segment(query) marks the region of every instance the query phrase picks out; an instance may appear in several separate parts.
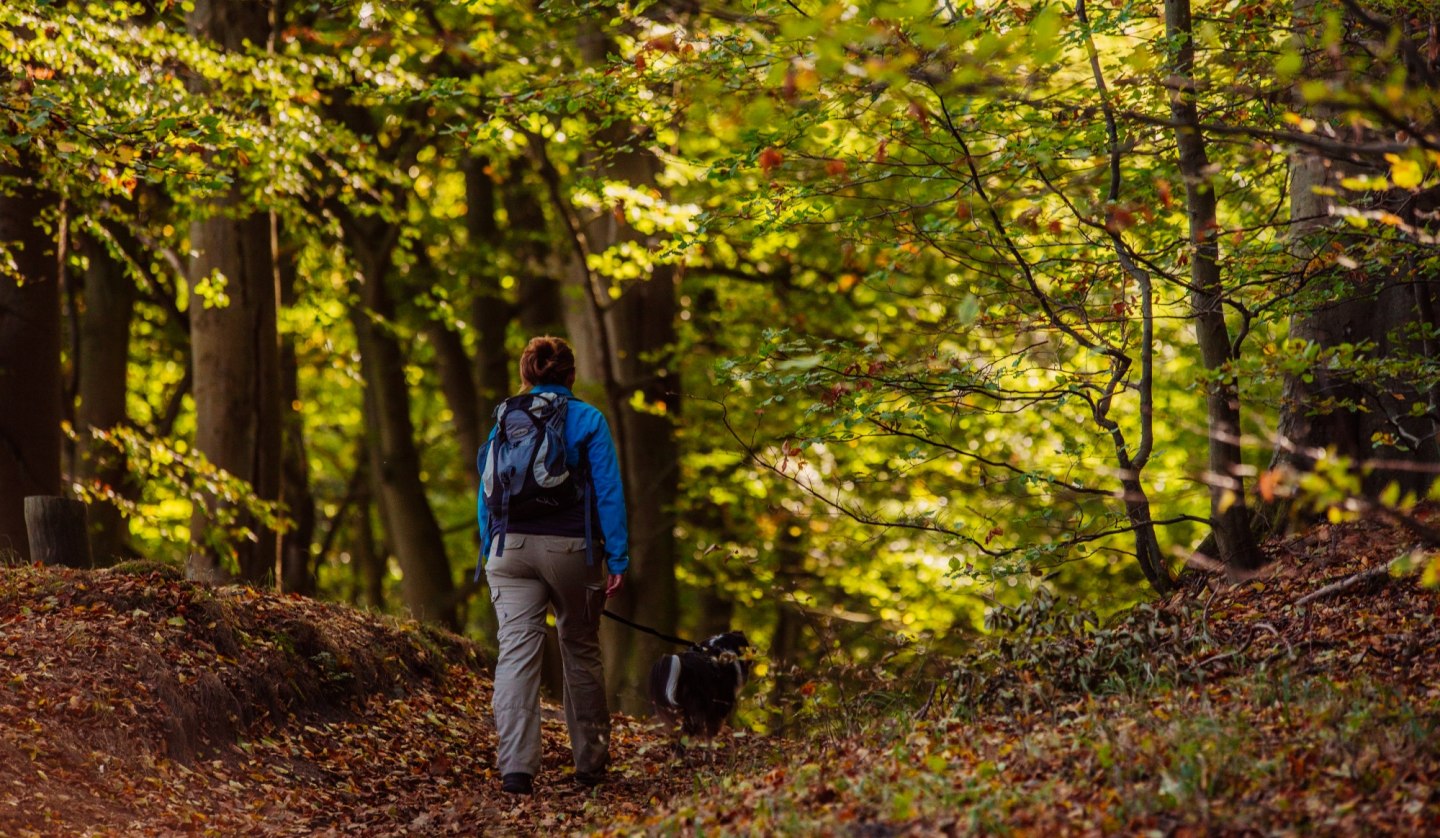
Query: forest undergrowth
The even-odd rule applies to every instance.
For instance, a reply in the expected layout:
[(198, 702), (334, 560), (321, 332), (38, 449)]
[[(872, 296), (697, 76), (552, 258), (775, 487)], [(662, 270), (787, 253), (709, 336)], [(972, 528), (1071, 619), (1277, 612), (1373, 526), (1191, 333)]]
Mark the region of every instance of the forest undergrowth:
[(931, 661), (923, 674), (836, 693), (821, 670), (797, 689), (801, 713), (784, 738), (737, 731), (678, 757), (668, 737), (643, 720), (615, 716), (613, 782), (591, 791), (570, 783), (564, 725), (554, 707), (546, 709), (543, 771), (535, 798), (515, 799), (497, 791), (487, 663), (473, 645), (445, 633), (303, 598), (194, 586), (156, 564), (85, 573), (28, 566), (0, 568), (0, 835), (443, 835), (560, 833), (925, 835), (985, 833), (1199, 833), (1440, 834), (1440, 595), (1392, 560), (1415, 549), (1404, 530), (1374, 520), (1325, 526), (1268, 544), (1272, 567), (1244, 582), (1191, 573), (1184, 590), (1096, 626), (1092, 615), (1041, 595), (1020, 608), (991, 614), (993, 633), (961, 660)]

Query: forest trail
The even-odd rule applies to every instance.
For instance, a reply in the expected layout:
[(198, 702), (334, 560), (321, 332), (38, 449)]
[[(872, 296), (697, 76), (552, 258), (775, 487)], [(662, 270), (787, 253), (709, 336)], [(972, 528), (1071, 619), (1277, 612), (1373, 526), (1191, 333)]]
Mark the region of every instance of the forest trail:
[(335, 605), (238, 588), (206, 589), (164, 573), (92, 572), (22, 567), (0, 571), (0, 835), (455, 835), (572, 831), (584, 824), (639, 820), (655, 799), (668, 797), (690, 783), (689, 774), (671, 770), (669, 742), (643, 722), (616, 715), (612, 746), (619, 768), (612, 783), (590, 792), (569, 781), (568, 741), (558, 712), (547, 712), (543, 727), (544, 763), (536, 797), (526, 802), (500, 792), (494, 771), (495, 735), (490, 712), (491, 684), (478, 649), (448, 634)]
[[(1043, 641), (1065, 666), (1046, 670), (1043, 650), (1012, 647), (1004, 669), (981, 672), (982, 653), (968, 681), (965, 662), (890, 713), (874, 713), (874, 703), (817, 709), (830, 719), (794, 741), (735, 735), (713, 753), (677, 762), (666, 738), (646, 722), (615, 716), (615, 781), (592, 791), (570, 783), (565, 732), (555, 713), (546, 713), (543, 771), (533, 800), (498, 792), (485, 661), (473, 645), (444, 633), (302, 598), (190, 585), (164, 570), (89, 572), (22, 567), (0, 568), (0, 835), (435, 835), (581, 833), (823, 833), (877, 835), (1052, 831), (1064, 834), (1229, 832), (1440, 833), (1440, 594), (1419, 584), (1420, 573), (1375, 579), (1296, 605), (1318, 589), (1388, 563), (1411, 546), (1402, 529), (1372, 521), (1324, 527), (1268, 545), (1277, 562), (1268, 573), (1235, 586), (1195, 574), (1188, 592), (1140, 609), (1108, 635)], [(1090, 660), (1125, 670), (1131, 686), (1087, 687), (1074, 676)], [(1106, 644), (1128, 644), (1152, 631), (1144, 660), (1109, 655)], [(960, 718), (936, 712), (944, 703), (965, 708)]]

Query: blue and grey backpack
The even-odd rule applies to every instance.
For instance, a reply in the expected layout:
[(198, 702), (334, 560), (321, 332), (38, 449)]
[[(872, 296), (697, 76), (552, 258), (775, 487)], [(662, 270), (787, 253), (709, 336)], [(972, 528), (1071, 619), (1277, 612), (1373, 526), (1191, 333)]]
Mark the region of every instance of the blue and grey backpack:
[(586, 496), (586, 481), (580, 469), (570, 469), (566, 462), (565, 428), (570, 398), (558, 393), (525, 393), (505, 400), (495, 409), (496, 432), (479, 451), (477, 463), (481, 475), (482, 495), (491, 523), (490, 537), (500, 539), (495, 556), (503, 555), (506, 531), (511, 520), (527, 520), (546, 516), (580, 502), (586, 502), (587, 559), (590, 509)]

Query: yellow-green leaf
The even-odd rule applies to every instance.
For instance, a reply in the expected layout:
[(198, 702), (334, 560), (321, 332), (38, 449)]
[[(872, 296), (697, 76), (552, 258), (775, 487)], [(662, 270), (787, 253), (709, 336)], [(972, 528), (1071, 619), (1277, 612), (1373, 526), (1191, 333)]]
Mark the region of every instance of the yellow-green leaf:
[(1385, 157), (1391, 164), (1391, 181), (1398, 187), (1408, 189), (1414, 189), (1419, 186), (1423, 179), (1423, 173), (1419, 163), (1409, 158), (1403, 158), (1393, 154), (1389, 154)]

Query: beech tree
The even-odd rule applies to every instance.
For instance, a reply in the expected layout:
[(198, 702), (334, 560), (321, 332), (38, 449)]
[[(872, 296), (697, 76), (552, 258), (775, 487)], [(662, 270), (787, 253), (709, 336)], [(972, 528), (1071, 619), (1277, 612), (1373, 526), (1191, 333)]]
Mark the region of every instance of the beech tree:
[(24, 166), (25, 158), (12, 153), (0, 156), (0, 265), (0, 402), (8, 407), (0, 411), (0, 546), (28, 559), (30, 552), (24, 514), (24, 497), (32, 495), (60, 495), (61, 429), (62, 408), (60, 291), (58, 272), (62, 257), (56, 230), (62, 227), (55, 198), (46, 191), (35, 170)]
[[(646, 125), (595, 113), (594, 151), (580, 157), (588, 206), (576, 209), (558, 187), (553, 192), (572, 252), (568, 280), (576, 304), (567, 309), (567, 319), (587, 361), (581, 372), (603, 386), (625, 486), (633, 575), (610, 607), (667, 633), (675, 631), (678, 615), (675, 587), (675, 519), (679, 451), (674, 426), (680, 411), (680, 378), (670, 372), (677, 334), (676, 269), (673, 263), (646, 260), (638, 254), (657, 246), (656, 236), (643, 234), (626, 214), (629, 193), (656, 195), (661, 165), (652, 149), (653, 131)], [(633, 637), (623, 626), (610, 625), (602, 633), (610, 692), (632, 713), (645, 707), (647, 666), (665, 647), (657, 640)], [(579, 55), (587, 72), (596, 73), (621, 59), (614, 44), (601, 28), (581, 33)], [(641, 274), (625, 282), (608, 267), (624, 259)]]
[(1227, 323), (1224, 309), (1225, 293), (1217, 238), (1221, 230), (1209, 155), (1197, 105), (1193, 16), (1189, 0), (1166, 0), (1165, 17), (1173, 84), (1170, 112), (1174, 122), (1179, 172), (1184, 181), (1189, 236), (1193, 249), (1190, 259), (1190, 290), (1197, 343), (1209, 378), (1206, 396), (1209, 443), (1207, 479), (1211, 484), (1210, 521), (1222, 562), (1245, 571), (1264, 564), (1251, 526), (1242, 474), (1240, 396), (1232, 367), (1239, 350)]
[(95, 501), (89, 505), (92, 556), (97, 564), (106, 564), (131, 552), (125, 509), (119, 499), (133, 497), (122, 450), (103, 442), (103, 435), (128, 422), (127, 377), (130, 360), (131, 335), (137, 290), (125, 264), (138, 247), (131, 236), (122, 234), (119, 240), (106, 228), (93, 232), (82, 232), (75, 236), (84, 265), (76, 367), (76, 389), (75, 428), (82, 447), (75, 461), (75, 476), (80, 482), (97, 487)]
[[(1440, 412), (1437, 408), (1436, 338), (1438, 293), (1430, 241), (1433, 236), (1434, 187), (1423, 188), (1425, 167), (1434, 161), (1437, 126), (1432, 106), (1440, 79), (1433, 32), (1419, 20), (1376, 4), (1296, 2), (1296, 35), (1286, 59), (1300, 68), (1292, 81), (1298, 125), (1306, 135), (1297, 143), (1291, 191), (1292, 238), (1303, 279), (1297, 283), (1290, 333), (1296, 355), (1287, 367), (1273, 467), (1281, 473), (1306, 473), (1327, 457), (1347, 463), (1357, 479), (1349, 489), (1375, 499), (1390, 487), (1423, 497), (1440, 472)], [(1387, 101), (1380, 101), (1366, 89), (1388, 75), (1394, 87)]]
[[(189, 272), (191, 347), (194, 369), (193, 391), (196, 405), (196, 447), (215, 465), (248, 482), (259, 499), (273, 502), (279, 500), (282, 469), (281, 389), (277, 319), (279, 288), (274, 215), (254, 206), (238, 184), (211, 205), (190, 229), (195, 255)], [(197, 579), (216, 580), (224, 575), (223, 550), (233, 552), (240, 577), (254, 584), (273, 584), (280, 564), (279, 534), (252, 519), (242, 519), (255, 533), (252, 541), (215, 544), (206, 537), (210, 526), (208, 510), (197, 510), (192, 526), (199, 537), (186, 573)], [(187, 18), (192, 31), (217, 43), (224, 51), (238, 53), (266, 51), (279, 23), (271, 5), (234, 0), (200, 0)]]

